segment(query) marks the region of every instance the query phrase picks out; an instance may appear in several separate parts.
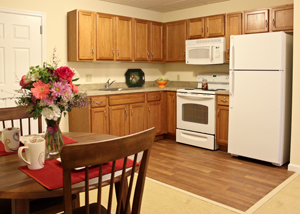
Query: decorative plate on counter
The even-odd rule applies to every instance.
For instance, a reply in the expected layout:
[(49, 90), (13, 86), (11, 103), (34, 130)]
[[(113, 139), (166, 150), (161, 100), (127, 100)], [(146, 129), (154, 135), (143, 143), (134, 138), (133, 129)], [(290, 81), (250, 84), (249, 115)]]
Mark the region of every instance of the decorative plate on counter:
[(142, 87), (145, 82), (145, 77), (144, 72), (140, 69), (128, 69), (125, 74), (126, 82), (127, 86), (130, 87)]

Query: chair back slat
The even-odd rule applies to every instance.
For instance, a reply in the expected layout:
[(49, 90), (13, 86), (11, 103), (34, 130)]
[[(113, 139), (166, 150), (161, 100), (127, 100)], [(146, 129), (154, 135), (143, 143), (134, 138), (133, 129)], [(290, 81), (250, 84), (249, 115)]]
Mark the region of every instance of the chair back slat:
[[(13, 107), (9, 108), (0, 108), (0, 121), (2, 121), (2, 128), (13, 127), (19, 127), (20, 129), (20, 135), (22, 136), (28, 134), (29, 136), (32, 132), (32, 129), (34, 129), (33, 125), (31, 122), (32, 117), (33, 119), (33, 115), (28, 113), (28, 107)], [(33, 131), (36, 133), (42, 133), (42, 121), (41, 116), (39, 116), (37, 124), (37, 128)], [(25, 134), (25, 128), (27, 124), (28, 131)], [(24, 128), (23, 122), (25, 122), (25, 126)], [(27, 123), (26, 125), (26, 121), (28, 121)]]
[[(110, 213), (114, 210), (117, 214), (122, 213), (128, 213), (139, 214), (142, 198), (146, 174), (151, 149), (157, 129), (153, 128), (134, 134), (102, 141), (85, 144), (78, 143), (74, 144), (67, 144), (62, 147), (60, 152), (63, 170), (63, 174), (65, 203), (65, 214), (72, 214), (71, 191), (71, 170), (78, 167), (89, 166), (99, 166), (99, 178), (96, 186), (94, 183), (89, 184), (88, 169), (85, 174), (85, 191), (86, 199), (88, 198), (89, 190), (93, 187), (97, 187), (98, 191), (97, 196), (97, 203), (90, 205), (88, 199), (86, 200), (84, 211), (81, 213), (86, 213), (87, 209), (86, 207), (90, 207), (90, 211), (96, 210), (94, 211), (99, 214), (103, 212)], [(102, 195), (102, 187), (109, 184), (108, 194), (107, 196), (108, 200), (106, 209), (101, 203), (101, 199), (105, 196)], [(112, 170), (109, 176), (103, 176), (103, 164), (107, 163), (112, 162)], [(122, 169), (115, 172), (117, 160), (123, 160)], [(115, 188), (116, 196), (116, 206), (113, 208), (113, 192)], [(126, 168), (129, 160), (134, 164), (131, 168)], [(134, 191), (133, 200), (131, 204), (130, 196)], [(134, 177), (136, 172), (138, 175), (136, 180)], [(139, 157), (142, 152), (142, 157), (139, 161)], [(129, 186), (128, 183), (128, 177), (130, 177), (129, 182)], [(138, 167), (135, 165), (139, 163)]]
[[(85, 179), (85, 204), (89, 204), (89, 179)], [(89, 178), (89, 167), (85, 167), (85, 178)], [(86, 206), (85, 208), (86, 214), (89, 214), (90, 212), (89, 206)]]

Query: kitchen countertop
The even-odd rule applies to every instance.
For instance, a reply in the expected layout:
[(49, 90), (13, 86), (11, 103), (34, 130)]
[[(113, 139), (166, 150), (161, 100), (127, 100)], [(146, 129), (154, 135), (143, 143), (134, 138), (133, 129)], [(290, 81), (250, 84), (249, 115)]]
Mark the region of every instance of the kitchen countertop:
[[(176, 89), (189, 88), (196, 88), (197, 86), (197, 82), (172, 81), (168, 82), (165, 88), (159, 88), (157, 84), (153, 81), (150, 82), (146, 82), (144, 86), (142, 87), (133, 87), (129, 88), (123, 83), (115, 83), (109, 88), (121, 88), (124, 90), (109, 91), (101, 90), (99, 90), (104, 88), (104, 84), (91, 84), (81, 85), (79, 88), (80, 92), (86, 92), (87, 96), (92, 96), (111, 95), (121, 94), (134, 93), (143, 93), (147, 92), (164, 91), (172, 91), (176, 92), (178, 90)], [(225, 91), (221, 90), (223, 91), (217, 91), (216, 94), (221, 94), (228, 95), (230, 91), (226, 90)]]

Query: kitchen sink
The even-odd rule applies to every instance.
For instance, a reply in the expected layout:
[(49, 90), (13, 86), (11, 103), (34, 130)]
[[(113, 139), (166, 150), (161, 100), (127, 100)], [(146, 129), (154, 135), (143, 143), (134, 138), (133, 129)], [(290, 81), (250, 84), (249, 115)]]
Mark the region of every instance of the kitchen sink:
[(118, 91), (129, 90), (133, 90), (130, 88), (102, 88), (97, 90), (104, 91)]

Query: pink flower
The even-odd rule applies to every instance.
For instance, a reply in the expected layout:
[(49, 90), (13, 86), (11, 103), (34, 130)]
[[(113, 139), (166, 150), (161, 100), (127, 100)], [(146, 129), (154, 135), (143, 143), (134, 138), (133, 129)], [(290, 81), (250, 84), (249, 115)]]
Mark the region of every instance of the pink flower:
[(63, 66), (61, 67), (57, 69), (56, 69), (55, 73), (59, 78), (61, 80), (68, 80), (69, 82), (73, 80), (72, 79), (75, 74), (69, 67)]
[(57, 97), (53, 97), (51, 94), (50, 96), (45, 98), (44, 101), (46, 105), (50, 105), (54, 104), (54, 101), (57, 100)]
[(35, 88), (31, 88), (31, 91), (33, 95), (36, 99), (44, 99), (49, 96), (50, 91), (49, 84), (49, 83), (46, 84), (41, 81), (43, 80), (39, 80), (38, 82), (33, 83), (33, 87)]
[(65, 87), (62, 82), (57, 82), (53, 83), (53, 88), (51, 88), (52, 96), (56, 97), (59, 96), (63, 96), (64, 94), (64, 89)]

